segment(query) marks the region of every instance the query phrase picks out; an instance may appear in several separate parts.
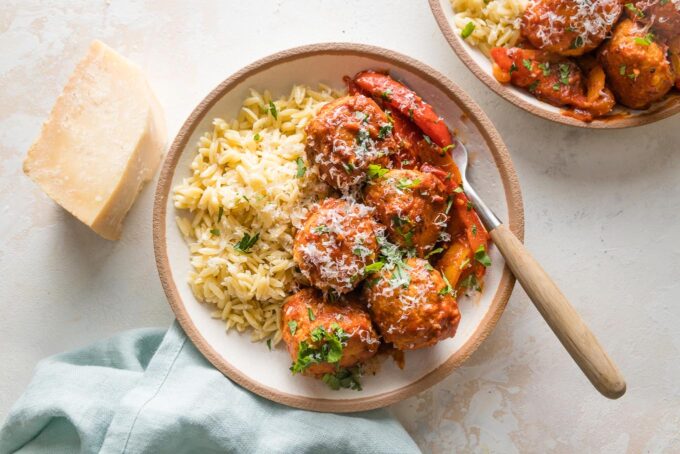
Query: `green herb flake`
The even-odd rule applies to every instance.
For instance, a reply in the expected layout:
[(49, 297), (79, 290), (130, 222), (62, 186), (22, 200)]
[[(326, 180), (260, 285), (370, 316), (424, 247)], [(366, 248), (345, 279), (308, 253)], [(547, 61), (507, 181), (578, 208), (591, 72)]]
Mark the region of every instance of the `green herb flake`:
[(224, 208), (221, 206), (220, 205), (218, 212), (218, 216), (217, 220), (218, 224), (220, 222), (222, 217), (224, 213)]
[(267, 339), (266, 344), (270, 352), (271, 350), (271, 338), (269, 339)]
[(252, 237), (246, 232), (243, 237), (234, 247), (237, 250), (244, 253), (248, 253), (250, 250), (259, 239), (259, 233), (257, 233)]
[(304, 162), (302, 158), (298, 157), (296, 161), (297, 167), (296, 178), (301, 178), (305, 175), (306, 171), (306, 167)]
[(624, 75), (626, 74), (626, 65), (620, 65), (619, 70), (619, 74), (623, 76)]
[(443, 252), (443, 248), (442, 247), (438, 247), (429, 252), (425, 257), (426, 259), (433, 255), (439, 254), (439, 253)]
[(509, 74), (512, 74), (512, 72), (517, 71), (518, 68), (517, 67), (515, 63), (513, 62), (511, 65), (509, 70)]
[(453, 203), (453, 197), (449, 196), (448, 198), (447, 205), (445, 210), (445, 214), (449, 214), (451, 207)]
[(288, 324), (289, 330), (291, 335), (295, 335), (296, 330), (298, 325), (297, 322), (298, 321), (292, 320), (288, 322)]
[(555, 83), (552, 87), (553, 90), (555, 91), (559, 91), (560, 89), (560, 85), (559, 83)]
[(269, 104), (269, 111), (272, 115), (275, 120), (279, 119), (278, 118), (278, 112), (276, 106), (273, 102), (274, 101), (270, 101)]
[(548, 76), (550, 73), (550, 63), (548, 62), (543, 62), (545, 63), (541, 63), (537, 66), (541, 69), (544, 76)]
[(561, 84), (568, 85), (569, 83), (569, 78), (571, 71), (571, 67), (567, 64), (560, 64), (559, 67), (559, 79)]
[(320, 224), (313, 228), (312, 231), (317, 234), (329, 233), (329, 228), (324, 224)]
[(393, 129), (393, 125), (391, 123), (387, 123), (387, 124), (382, 125), (379, 130), (378, 138), (381, 140), (385, 139), (387, 136), (391, 134)]
[(471, 232), (473, 237), (476, 237), (477, 233), (478, 230), (476, 225), (474, 223), (471, 228)]
[(432, 141), (430, 137), (427, 135), (423, 135), (423, 139), (426, 140), (424, 141), (430, 145), (432, 145)]
[(534, 93), (538, 87), (539, 81), (537, 80), (533, 82), (528, 86), (528, 90), (530, 93)]
[(632, 13), (639, 18), (644, 18), (644, 13), (640, 10), (632, 3), (625, 3), (625, 8), (632, 12)]
[(457, 194), (464, 193), (464, 190), (462, 186), (459, 186), (454, 189), (454, 193), (459, 193)]
[(422, 181), (418, 178), (412, 179), (406, 178), (402, 178), (397, 181), (396, 187), (402, 190), (406, 189), (410, 189), (414, 187), (419, 185)]
[(570, 49), (577, 49), (583, 47), (583, 46), (585, 42), (583, 37), (581, 36), (577, 36), (572, 42), (570, 46)]
[(467, 201), (466, 206), (467, 211), (471, 211), (473, 208), (473, 206), (471, 202), (469, 201)]
[(481, 289), (474, 273), (469, 275), (459, 283), (460, 287), (463, 288), (470, 290), (476, 291), (480, 291)]
[(310, 321), (314, 321), (316, 318), (311, 308), (308, 307), (307, 309), (308, 313), (308, 317)]
[(456, 143), (451, 143), (453, 144), (446, 145), (446, 146), (442, 148), (442, 152), (445, 153), (446, 153), (455, 148)]
[(647, 46), (651, 45), (654, 41), (655, 36), (651, 33), (647, 33), (644, 37), (635, 37), (634, 39), (635, 43), (639, 44), (640, 45)]
[(261, 137), (259, 133), (256, 133), (253, 138), (255, 140), (253, 141), (259, 142), (261, 139)]
[(369, 164), (367, 171), (368, 177), (372, 179), (379, 178), (383, 177), (388, 171), (389, 173), (389, 169), (385, 168), (378, 164)]
[(464, 260), (459, 267), (460, 270), (462, 270), (466, 268), (469, 264), (470, 263), (470, 259), (469, 258), (465, 260)]
[(523, 65), (527, 70), (532, 71), (533, 69), (533, 64), (531, 60), (527, 59), (523, 59), (522, 62)]
[(211, 229), (210, 232), (212, 235), (216, 235), (216, 236), (221, 234), (221, 231), (218, 229)]
[(387, 89), (381, 93), (381, 96), (383, 100), (388, 101), (391, 99), (392, 91), (391, 89)]
[(453, 294), (453, 288), (444, 273), (441, 273), (441, 276), (445, 284), (446, 284), (444, 288), (439, 291), (437, 295), (442, 296), (449, 294)]
[(384, 267), (385, 263), (385, 262), (381, 261), (377, 261), (368, 265), (364, 268), (364, 273), (367, 274), (374, 273), (379, 271)]
[(491, 260), (486, 251), (486, 249), (484, 245), (480, 245), (478, 249), (475, 251), (474, 256), (475, 260), (481, 264), (486, 267), (489, 267), (491, 264)]
[(468, 38), (473, 32), (475, 29), (475, 24), (471, 21), (464, 26), (464, 27), (461, 32), (461, 37), (464, 39)]

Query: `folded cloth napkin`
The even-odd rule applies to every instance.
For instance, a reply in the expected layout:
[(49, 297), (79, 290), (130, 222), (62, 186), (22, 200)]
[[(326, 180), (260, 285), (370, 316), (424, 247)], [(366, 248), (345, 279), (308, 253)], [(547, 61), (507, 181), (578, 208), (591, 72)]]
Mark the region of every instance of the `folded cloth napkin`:
[(176, 321), (166, 333), (156, 328), (130, 331), (79, 350), (54, 356), (41, 362), (27, 390), (15, 405), (0, 432), (0, 452), (100, 453), (292, 453), (352, 452), (369, 453), (415, 453), (419, 450), (402, 426), (383, 410), (344, 415), (324, 414), (293, 409), (268, 401), (241, 388), (212, 367), (189, 341)]

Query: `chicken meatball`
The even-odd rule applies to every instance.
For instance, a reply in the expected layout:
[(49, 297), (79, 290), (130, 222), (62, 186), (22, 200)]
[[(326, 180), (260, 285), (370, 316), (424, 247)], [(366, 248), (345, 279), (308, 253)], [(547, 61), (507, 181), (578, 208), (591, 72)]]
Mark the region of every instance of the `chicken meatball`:
[(625, 18), (615, 29), (612, 38), (601, 47), (598, 56), (606, 73), (610, 88), (620, 103), (634, 109), (645, 109), (652, 103), (662, 98), (673, 86), (675, 77), (670, 64), (666, 57), (666, 50), (664, 46), (654, 41), (653, 35), (648, 35), (644, 28)]
[(307, 141), (306, 150), (309, 160), (317, 165), (322, 179), (336, 189), (347, 192), (365, 182), (367, 169), (370, 164), (386, 166), (389, 162), (389, 155), (397, 149), (392, 134), (392, 125), (386, 115), (372, 99), (359, 94), (338, 99), (324, 106), (307, 127)]
[(622, 6), (619, 0), (535, 0), (530, 2), (522, 17), (522, 35), (530, 41), (534, 47), (566, 56), (579, 56), (596, 48), (605, 38), (621, 14)]
[(349, 368), (365, 361), (375, 355), (380, 343), (379, 338), (373, 327), (370, 317), (364, 305), (359, 302), (356, 295), (346, 296), (335, 302), (325, 301), (322, 294), (317, 289), (305, 288), (288, 298), (282, 308), (282, 337), (292, 358), (293, 364), (291, 368), (293, 372), (320, 377), (325, 374), (336, 374), (340, 368)]
[(296, 233), (293, 249), (293, 257), (300, 270), (312, 285), (326, 292), (331, 291), (341, 295), (352, 290), (363, 280), (365, 266), (374, 262), (379, 248), (377, 236), (383, 229), (372, 217), (373, 209), (362, 204), (348, 201), (344, 199), (328, 198), (309, 214), (301, 230)]
[(411, 350), (431, 346), (444, 339), (454, 336), (460, 320), (460, 314), (452, 289), (439, 272), (425, 260), (417, 258), (410, 258), (391, 267), (386, 266), (379, 272), (370, 277), (364, 289), (370, 313), (384, 340), (392, 343), (398, 350)]
[(446, 211), (447, 197), (443, 183), (436, 177), (431, 174), (414, 170), (403, 169), (387, 171), (383, 176), (376, 175), (365, 187), (364, 202), (375, 208), (377, 217), (387, 228), (388, 237), (395, 243), (400, 246), (409, 248), (413, 247), (419, 256), (425, 255), (436, 243), (442, 230), (446, 227), (447, 219)]
[(680, 0), (634, 0), (630, 2), (625, 1), (626, 11), (628, 15), (631, 19), (651, 24), (652, 29), (662, 35), (670, 39), (680, 34)]

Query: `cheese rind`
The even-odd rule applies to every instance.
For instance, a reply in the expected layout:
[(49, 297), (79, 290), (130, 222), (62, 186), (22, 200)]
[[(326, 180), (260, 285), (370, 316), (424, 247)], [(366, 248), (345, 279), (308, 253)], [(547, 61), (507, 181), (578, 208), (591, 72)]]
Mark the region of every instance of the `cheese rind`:
[(38, 138), (32, 145), (24, 162), (24, 172), (41, 187), (48, 196), (104, 238), (113, 240), (120, 237), (123, 219), (133, 204), (144, 183), (152, 178), (161, 159), (166, 139), (166, 133), (163, 113), (142, 72), (138, 67), (99, 41), (93, 41), (86, 57), (79, 63), (55, 105)]

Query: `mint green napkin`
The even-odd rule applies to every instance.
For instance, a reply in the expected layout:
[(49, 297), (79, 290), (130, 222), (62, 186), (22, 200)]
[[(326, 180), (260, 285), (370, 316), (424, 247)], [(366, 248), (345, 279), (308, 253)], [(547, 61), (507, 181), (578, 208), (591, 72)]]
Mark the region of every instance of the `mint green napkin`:
[(324, 452), (359, 453), (411, 453), (420, 452), (407, 433), (385, 410), (343, 415), (314, 413), (290, 408), (270, 402), (243, 389), (226, 378), (204, 359), (176, 323), (165, 333), (158, 329), (146, 329), (127, 332), (77, 351), (57, 355), (41, 362), (27, 390), (15, 405), (0, 432), (0, 452), (100, 453), (320, 453)]

